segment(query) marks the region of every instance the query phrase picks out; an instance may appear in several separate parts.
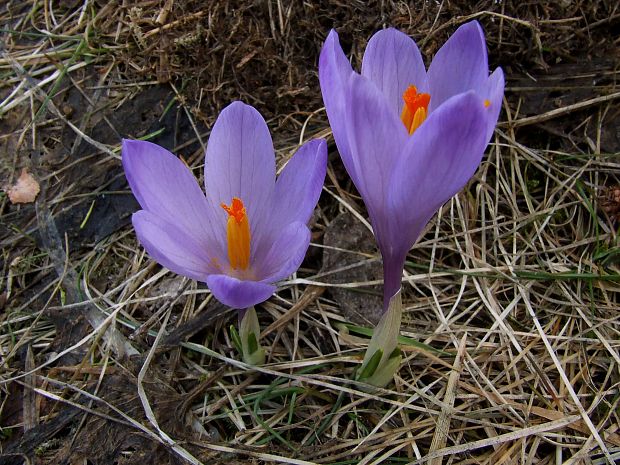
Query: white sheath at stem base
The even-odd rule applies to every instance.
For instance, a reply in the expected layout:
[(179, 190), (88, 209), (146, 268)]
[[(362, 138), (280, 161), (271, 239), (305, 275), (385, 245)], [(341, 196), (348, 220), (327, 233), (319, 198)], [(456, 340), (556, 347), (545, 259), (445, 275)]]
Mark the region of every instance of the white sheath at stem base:
[(262, 365), (265, 361), (265, 351), (259, 344), (258, 339), (260, 335), (260, 327), (254, 306), (248, 308), (241, 320), (240, 325), (239, 333), (242, 349), (242, 357), (244, 362), (250, 365)]
[(400, 331), (402, 316), (402, 303), (401, 292), (400, 290), (390, 299), (387, 311), (383, 314), (373, 333), (367, 349), (361, 369), (359, 371), (358, 380), (362, 381), (377, 387), (384, 387), (392, 380), (394, 375), (398, 369), (402, 360), (400, 349), (398, 349), (398, 338)]

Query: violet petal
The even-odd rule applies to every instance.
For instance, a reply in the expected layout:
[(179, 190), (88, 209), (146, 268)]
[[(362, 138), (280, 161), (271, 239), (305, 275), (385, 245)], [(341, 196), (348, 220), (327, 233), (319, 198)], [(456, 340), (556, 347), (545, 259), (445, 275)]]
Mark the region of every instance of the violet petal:
[(275, 286), (261, 282), (249, 281), (242, 281), (226, 275), (220, 274), (213, 274), (207, 277), (207, 284), (216, 299), (228, 306), (237, 309), (243, 309), (260, 303), (268, 299), (276, 290)]
[(352, 74), (349, 80), (347, 97), (348, 101), (346, 118), (349, 122), (349, 141), (359, 179), (356, 185), (365, 202), (380, 247), (386, 246), (391, 242), (389, 238), (389, 223), (387, 217), (391, 216), (387, 210), (386, 201), (389, 184), (395, 164), (408, 138), (407, 130), (397, 114), (393, 112), (383, 95), (371, 81), (357, 74)]
[(225, 234), (228, 214), (219, 206), (223, 203), (230, 206), (233, 197), (240, 198), (245, 206), (253, 238), (259, 239), (262, 224), (266, 220), (271, 209), (275, 179), (275, 159), (272, 141), (267, 125), (261, 115), (252, 107), (241, 102), (233, 102), (222, 111), (213, 126), (206, 150), (205, 167), (205, 181), (207, 197), (220, 221), (220, 227)]
[(478, 168), (486, 147), (487, 112), (491, 109), (486, 108), (481, 97), (472, 91), (452, 98), (430, 115), (423, 125), (414, 133), (408, 142), (403, 155), (396, 167), (391, 183), (390, 198), (390, 209), (398, 214), (400, 241), (408, 248), (412, 246), (433, 214), (448, 200), (463, 188)]
[(460, 26), (439, 50), (433, 59), (427, 73), (428, 86), (431, 97), (429, 108), (430, 112), (434, 111), (449, 98), (472, 89), (479, 89), (489, 76), (486, 43), (482, 29), (478, 21), (472, 21)]
[(224, 255), (221, 242), (217, 240), (218, 234), (222, 234), (217, 225), (213, 223), (209, 205), (196, 179), (189, 168), (178, 158), (160, 146), (149, 142), (125, 139), (122, 143), (122, 162), (127, 180), (134, 195), (144, 210), (148, 211), (175, 225), (186, 234), (192, 238), (194, 242), (208, 249), (211, 255), (220, 258)]
[(403, 107), (403, 94), (410, 85), (416, 86), (418, 92), (426, 92), (426, 69), (420, 52), (414, 41), (406, 34), (393, 28), (389, 28), (375, 33), (368, 42), (364, 53), (361, 74), (374, 82), (384, 95), (393, 112), (400, 115)]
[(484, 84), (478, 91), (482, 98), (488, 100), (490, 103), (490, 107), (486, 113), (487, 117), (487, 126), (486, 131), (487, 141), (490, 140), (496, 126), (503, 102), (504, 86), (505, 85), (503, 72), (501, 68), (497, 68), (489, 77)]
[(338, 35), (335, 30), (331, 30), (322, 48), (319, 59), (319, 80), (324, 104), (331, 128), (341, 157), (346, 169), (356, 185), (358, 176), (353, 163), (347, 133), (348, 123), (345, 116), (345, 96), (349, 78), (354, 72), (340, 45)]
[(294, 271), (298, 269), (304, 259), (311, 237), (310, 229), (303, 223), (299, 222), (295, 222), (283, 228), (275, 239), (266, 255), (262, 259), (256, 266), (257, 273), (259, 274), (259, 279), (263, 282), (275, 282), (283, 279), (291, 275)]
[(327, 165), (327, 145), (324, 139), (316, 139), (307, 142), (296, 152), (284, 168), (278, 178), (275, 186), (274, 209), (272, 222), (280, 227), (296, 221), (306, 224), (309, 220), (319, 199), (325, 177)]
[(209, 274), (217, 271), (212, 258), (208, 255), (206, 250), (180, 228), (173, 224), (166, 221), (157, 215), (145, 210), (141, 210), (133, 214), (132, 221), (139, 241), (154, 260), (165, 267), (176, 273), (198, 281), (205, 282)]

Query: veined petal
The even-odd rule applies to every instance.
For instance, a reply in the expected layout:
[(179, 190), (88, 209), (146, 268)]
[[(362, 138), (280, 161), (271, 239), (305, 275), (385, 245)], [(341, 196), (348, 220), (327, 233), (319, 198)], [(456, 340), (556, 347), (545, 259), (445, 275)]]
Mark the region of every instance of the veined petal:
[(196, 179), (188, 167), (178, 158), (160, 146), (149, 142), (125, 139), (122, 143), (122, 162), (127, 180), (134, 195), (144, 210), (148, 211), (175, 225), (195, 242), (208, 249), (211, 256), (223, 257), (223, 250), (217, 238), (219, 232), (214, 224), (212, 212)]
[(409, 85), (414, 85), (419, 92), (426, 92), (426, 69), (420, 52), (414, 41), (407, 34), (392, 28), (388, 28), (375, 33), (368, 42), (365, 51), (362, 64), (362, 75), (374, 82), (384, 95), (393, 112), (400, 115), (403, 107), (403, 94)]
[(487, 119), (487, 128), (486, 132), (487, 138), (487, 142), (491, 138), (498, 120), (499, 114), (501, 110), (505, 84), (503, 72), (501, 68), (497, 68), (489, 77), (484, 84), (478, 91), (482, 98), (488, 101), (490, 105), (486, 113)]
[(432, 112), (447, 100), (456, 95), (474, 89), (479, 89), (489, 76), (486, 43), (482, 29), (478, 21), (471, 21), (459, 27), (440, 49), (435, 56), (429, 68), (427, 76), (428, 87), (431, 98), (428, 111)]
[[(306, 226), (319, 198), (326, 173), (327, 153), (326, 142), (322, 140), (312, 140), (303, 145), (294, 155), (285, 167), (276, 182), (273, 211), (271, 216), (269, 232), (262, 235), (260, 245), (257, 246), (254, 263), (254, 268), (261, 281), (274, 282), (288, 276), (301, 264), (309, 243), (309, 232)], [(301, 238), (291, 237), (291, 233), (299, 230), (303, 233)]]
[(482, 98), (472, 91), (452, 98), (430, 115), (423, 125), (412, 135), (399, 162), (396, 167), (392, 178), (389, 203), (392, 211), (398, 212), (398, 217), (400, 240), (408, 249), (412, 246), (427, 223), (440, 206), (462, 189), (473, 175), (480, 163), (487, 144), (487, 112), (492, 110), (485, 106)]
[(310, 242), (311, 234), (307, 226), (304, 223), (298, 222), (290, 224), (280, 231), (267, 253), (256, 265), (256, 271), (261, 281), (269, 283), (275, 282), (283, 279), (289, 276), (298, 269), (304, 258)]
[(261, 282), (249, 281), (244, 281), (222, 274), (213, 274), (207, 277), (207, 284), (216, 299), (231, 308), (240, 309), (246, 308), (262, 302), (268, 299), (276, 290), (275, 286)]
[(347, 130), (347, 122), (345, 118), (345, 99), (346, 89), (350, 75), (354, 72), (340, 45), (338, 35), (335, 30), (331, 30), (321, 50), (319, 61), (319, 78), (322, 96), (328, 118), (337, 147), (346, 169), (355, 184), (358, 176), (355, 170), (349, 145)]
[(253, 239), (258, 237), (262, 222), (266, 221), (267, 213), (271, 210), (275, 178), (275, 155), (269, 130), (262, 116), (252, 107), (241, 102), (233, 102), (222, 111), (213, 126), (206, 150), (205, 167), (206, 196), (216, 212), (221, 230), (225, 233), (228, 216), (219, 205), (223, 204), (229, 205), (234, 197), (241, 199), (246, 209)]
[(205, 282), (209, 274), (217, 271), (216, 263), (203, 247), (181, 229), (157, 215), (144, 209), (133, 214), (132, 221), (139, 241), (154, 260), (165, 267), (178, 274), (200, 281)]
[(327, 162), (327, 145), (324, 139), (316, 139), (307, 142), (296, 152), (284, 168), (276, 181), (272, 224), (277, 228), (281, 228), (285, 225), (295, 222), (306, 224), (309, 220), (320, 196), (326, 172)]
[(394, 167), (408, 139), (408, 134), (397, 113), (393, 112), (382, 93), (369, 79), (353, 73), (348, 81), (347, 104), (345, 117), (349, 125), (349, 140), (356, 171), (359, 176), (356, 186), (363, 198), (370, 216), (380, 248), (387, 247), (389, 243), (389, 219), (392, 214), (386, 201), (390, 181)]

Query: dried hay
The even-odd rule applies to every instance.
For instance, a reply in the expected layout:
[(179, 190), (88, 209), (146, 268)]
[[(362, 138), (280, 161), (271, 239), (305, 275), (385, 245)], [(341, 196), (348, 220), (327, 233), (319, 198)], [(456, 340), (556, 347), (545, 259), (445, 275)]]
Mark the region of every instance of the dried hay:
[[(2, 463), (327, 463), (331, 464), (470, 463), (607, 463), (620, 458), (619, 417), (618, 220), (614, 194), (619, 184), (618, 44), (613, 34), (620, 17), (616, 2), (557, 1), (536, 3), (400, 2), (211, 2), (147, 0), (134, 7), (114, 2), (8, 3), (1, 8), (0, 57), (0, 171), (3, 185), (12, 185), (25, 167), (42, 186), (35, 205), (11, 205), (6, 195), (0, 196), (1, 222), (0, 355)], [(381, 282), (361, 278), (339, 279), (351, 268), (375, 265), (378, 254), (323, 242), (338, 214), (353, 212), (353, 228), (366, 228), (363, 206), (344, 171), (332, 143), (328, 179), (313, 224), (313, 244), (301, 271), (258, 311), (269, 364), (255, 369), (239, 362), (226, 330), (235, 314), (213, 301), (206, 288), (165, 271), (146, 257), (127, 222), (135, 206), (119, 166), (120, 137), (145, 137), (181, 153), (199, 176), (204, 145), (218, 110), (237, 98), (256, 106), (271, 124), (280, 166), (303, 138), (330, 135), (318, 88), (316, 57), (329, 28), (336, 27), (355, 67), (359, 65), (367, 37), (387, 24), (410, 32), (428, 59), (459, 23), (478, 18), (486, 31), (492, 67), (502, 65), (507, 75), (506, 99), (500, 125), (474, 182), (440, 211), (408, 258), (404, 280), (403, 366), (390, 389), (370, 393), (351, 380), (369, 333), (339, 303), (343, 292), (364, 293)], [(323, 247), (349, 256), (344, 267), (324, 267)]]

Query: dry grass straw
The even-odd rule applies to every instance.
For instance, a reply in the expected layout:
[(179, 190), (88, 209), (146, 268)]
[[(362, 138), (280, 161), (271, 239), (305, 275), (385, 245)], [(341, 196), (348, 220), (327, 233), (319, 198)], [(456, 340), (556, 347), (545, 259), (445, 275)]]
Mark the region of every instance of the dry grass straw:
[[(596, 51), (618, 50), (610, 34), (620, 15), (614, 2), (547, 3), (516, 7), (507, 2), (464, 7), (447, 2), (351, 4), (213, 2), (207, 9), (190, 2), (143, 2), (137, 7), (87, 1), (68, 7), (47, 2), (7, 4), (1, 12), (0, 55), (1, 174), (8, 185), (26, 165), (44, 186), (35, 206), (14, 206), (2, 195), (2, 274), (0, 302), (1, 463), (142, 463), (447, 464), (611, 463), (620, 457), (619, 403), (620, 338), (617, 222), (597, 205), (600, 192), (618, 185), (618, 149), (605, 151), (618, 97), (618, 63), (600, 58)], [(313, 244), (304, 267), (258, 310), (269, 364), (254, 369), (239, 361), (226, 329), (235, 315), (215, 302), (205, 287), (161, 269), (142, 252), (130, 227), (119, 227), (98, 240), (80, 235), (101, 197), (125, 194), (118, 160), (120, 136), (156, 137), (147, 123), (115, 122), (114, 116), (154, 87), (168, 88), (188, 123), (186, 138), (174, 144), (198, 174), (209, 125), (223, 105), (237, 97), (257, 106), (270, 122), (281, 167), (302, 139), (330, 135), (320, 99), (315, 66), (319, 47), (330, 26), (336, 25), (357, 67), (368, 35), (385, 23), (410, 31), (429, 57), (456, 26), (476, 17), (486, 29), (491, 60), (504, 66), (509, 81), (502, 119), (475, 179), (466, 190), (442, 207), (410, 254), (403, 278), (404, 317), (403, 334), (404, 363), (390, 388), (371, 391), (352, 380), (367, 341), (363, 329), (350, 323), (329, 291), (334, 285), (362, 292), (377, 281), (333, 283), (321, 263), (322, 241), (323, 233), (339, 212), (353, 212), (360, 228), (369, 228), (362, 206), (336, 156), (331, 156), (326, 188), (313, 223)], [(596, 65), (594, 84), (585, 85), (578, 71), (548, 85), (543, 73), (582, 50)], [(552, 109), (539, 102), (537, 111), (523, 113), (541, 93), (560, 92), (565, 100)], [(57, 227), (71, 211), (81, 215), (73, 229)], [(362, 266), (378, 257), (349, 250)]]

